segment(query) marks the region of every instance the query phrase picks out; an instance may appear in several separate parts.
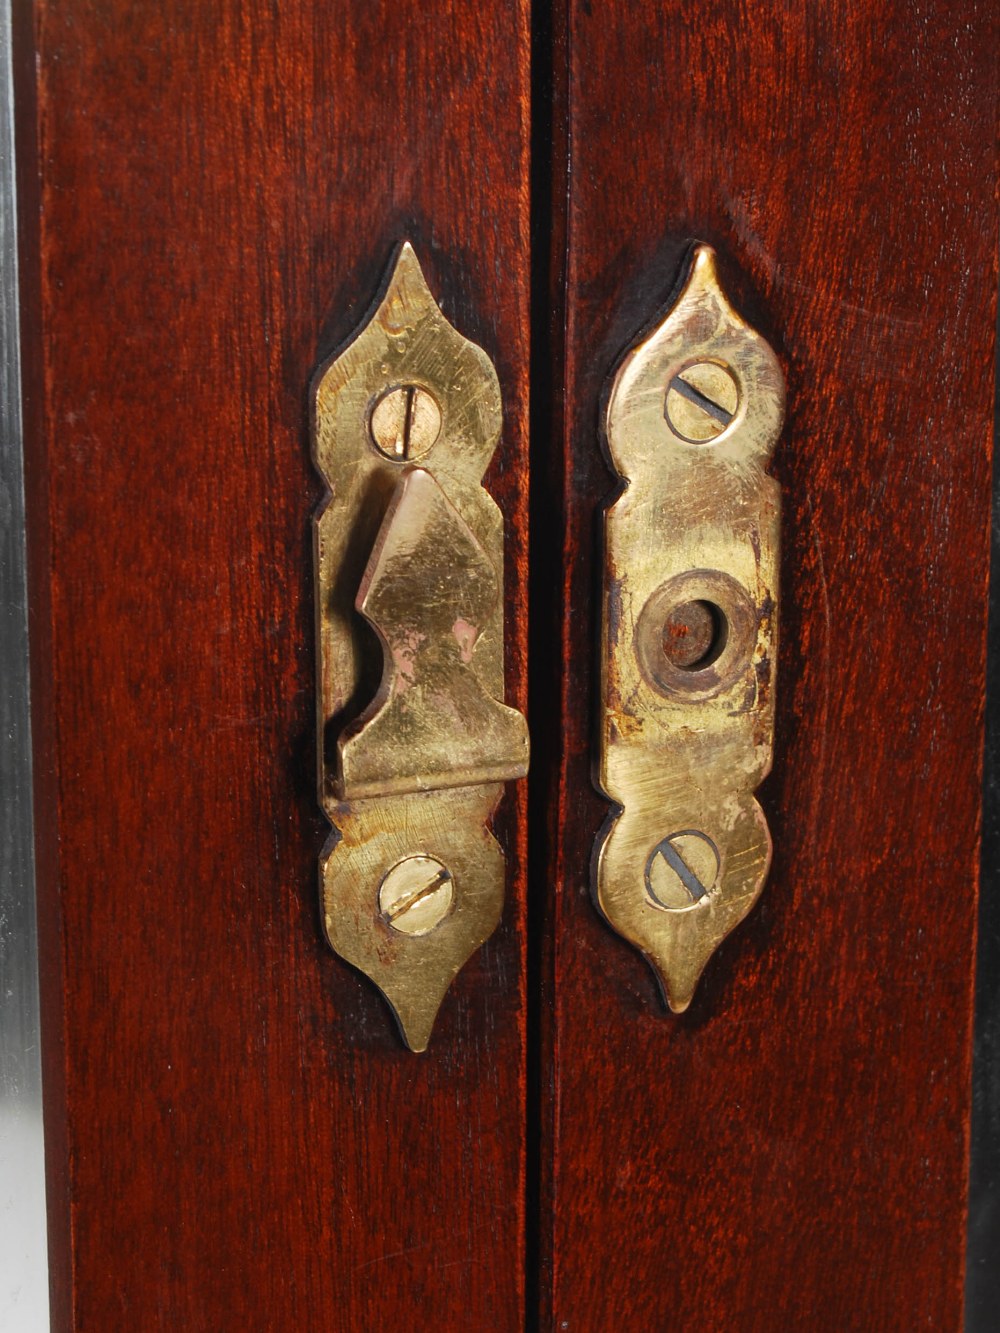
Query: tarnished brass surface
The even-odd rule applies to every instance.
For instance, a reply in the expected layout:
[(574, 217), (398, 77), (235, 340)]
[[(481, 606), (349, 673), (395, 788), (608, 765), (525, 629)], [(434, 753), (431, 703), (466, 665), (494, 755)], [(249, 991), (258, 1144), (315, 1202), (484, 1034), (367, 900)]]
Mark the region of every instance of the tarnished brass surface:
[(784, 406), (783, 376), (771, 348), (732, 309), (719, 286), (712, 250), (698, 246), (686, 284), (668, 316), (625, 357), (614, 379), (606, 414), (606, 443), (627, 488), (606, 512), (602, 664), (601, 786), (617, 807), (602, 835), (597, 868), (597, 901), (609, 922), (648, 957), (675, 1012), (687, 1008), (707, 960), (724, 937), (746, 916), (762, 889), (772, 854), (767, 824), (753, 793), (770, 768), (772, 757), (778, 592), (779, 492), (764, 470), (780, 432)]
[(448, 324), (429, 291), (412, 248), (403, 244), (382, 302), (351, 344), (320, 372), (315, 388), (314, 457), (330, 489), (315, 526), (317, 636), (320, 649), (318, 711), (320, 800), (335, 829), (322, 859), (324, 922), (330, 946), (374, 980), (390, 1000), (410, 1049), (425, 1050), (439, 1005), (454, 975), (496, 927), (503, 901), (505, 858), (486, 826), (500, 798), (503, 782), (527, 772), (528, 740), (525, 719), (503, 701), (502, 518), (480, 481), (500, 437), (501, 409), (498, 379), (487, 355)]

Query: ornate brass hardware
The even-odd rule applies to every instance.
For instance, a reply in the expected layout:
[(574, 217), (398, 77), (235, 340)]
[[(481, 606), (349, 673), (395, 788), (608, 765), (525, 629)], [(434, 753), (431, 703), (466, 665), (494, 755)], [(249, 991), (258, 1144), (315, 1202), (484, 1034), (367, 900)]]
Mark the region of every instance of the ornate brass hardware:
[(351, 344), (320, 371), (315, 388), (313, 455), (330, 491), (315, 524), (317, 634), (320, 652), (318, 707), (320, 801), (334, 828), (320, 862), (325, 930), (331, 948), (374, 980), (391, 1003), (409, 1048), (424, 1051), (442, 998), (456, 973), (494, 930), (503, 907), (504, 855), (487, 827), (507, 779), (524, 776), (528, 762), (528, 731), (522, 714), (503, 704), (502, 517), (480, 482), (500, 436), (501, 407), (498, 377), (486, 354), (449, 325), (427, 287), (413, 249), (403, 244), (383, 300)]
[(778, 593), (779, 491), (764, 470), (780, 431), (784, 406), (783, 374), (771, 349), (732, 309), (718, 283), (713, 251), (699, 246), (685, 286), (667, 317), (626, 356), (615, 376), (606, 412), (607, 446), (627, 488), (605, 513), (605, 584), (603, 614), (600, 782), (617, 809), (602, 835), (597, 868), (597, 901), (609, 922), (648, 957), (673, 1011), (686, 1010), (707, 960), (724, 937), (743, 919), (760, 894), (770, 864), (771, 844), (766, 822), (753, 793), (770, 769), (772, 754)]

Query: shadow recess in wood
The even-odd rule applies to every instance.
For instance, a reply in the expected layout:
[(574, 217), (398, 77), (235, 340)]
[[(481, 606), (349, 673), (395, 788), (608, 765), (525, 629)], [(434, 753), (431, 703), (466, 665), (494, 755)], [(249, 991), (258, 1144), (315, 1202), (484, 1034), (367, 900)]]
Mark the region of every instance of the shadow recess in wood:
[(424, 1051), (443, 996), (457, 972), (494, 930), (503, 907), (505, 856), (487, 827), (507, 779), (525, 776), (529, 739), (524, 716), (503, 703), (503, 546), (501, 513), (480, 482), (500, 438), (501, 404), (498, 377), (487, 355), (450, 326), (430, 293), (411, 245), (402, 245), (384, 297), (354, 341), (318, 373), (314, 397), (313, 456), (330, 490), (315, 523), (316, 605), (320, 666), (318, 709), (320, 801), (334, 828), (321, 860), (323, 923), (331, 948), (374, 980), (390, 1002), (409, 1048)]
[(677, 302), (661, 323), (626, 355), (614, 378), (604, 421), (608, 448), (626, 489), (606, 511), (601, 680), (600, 783), (617, 808), (600, 836), (596, 888), (600, 910), (615, 929), (644, 953), (656, 972), (672, 1010), (687, 1009), (705, 964), (722, 939), (745, 917), (761, 892), (770, 863), (771, 843), (764, 815), (753, 795), (772, 761), (777, 620), (780, 498), (776, 482), (764, 473), (783, 421), (784, 387), (780, 367), (768, 344), (737, 315), (719, 286), (713, 250), (699, 245)]

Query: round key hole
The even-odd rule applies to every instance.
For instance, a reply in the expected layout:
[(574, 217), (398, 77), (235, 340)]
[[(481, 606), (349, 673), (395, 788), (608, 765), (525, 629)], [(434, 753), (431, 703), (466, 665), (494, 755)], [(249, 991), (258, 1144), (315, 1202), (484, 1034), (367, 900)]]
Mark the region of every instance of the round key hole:
[(698, 599), (682, 602), (672, 609), (665, 619), (662, 632), (662, 645), (664, 656), (671, 665), (685, 671), (701, 670), (715, 662), (724, 650), (728, 637), (728, 622), (721, 608), (709, 601)]
[(710, 698), (731, 687), (751, 667), (759, 632), (757, 609), (746, 587), (724, 571), (708, 569), (691, 569), (668, 579), (649, 594), (636, 622), (634, 642), (639, 669), (646, 682), (660, 694), (693, 700)]

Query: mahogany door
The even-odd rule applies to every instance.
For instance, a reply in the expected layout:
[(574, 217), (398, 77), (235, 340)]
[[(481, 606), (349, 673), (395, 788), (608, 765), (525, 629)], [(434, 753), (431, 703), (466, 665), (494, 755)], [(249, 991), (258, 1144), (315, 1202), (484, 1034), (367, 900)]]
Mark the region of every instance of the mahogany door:
[(324, 489), (308, 453), (309, 384), (316, 368), (361, 323), (397, 241), (410, 237), (449, 319), (488, 350), (503, 379), (506, 432), (488, 483), (507, 519), (507, 698), (524, 706), (526, 686), (528, 247), (528, 25), (524, 7), (410, 3), (39, 5), (21, 15), (22, 132), (36, 143), (23, 152), (30, 383), (26, 407), (34, 640), (39, 892), (55, 1327), (89, 1329), (393, 1328), (403, 1321), (516, 1328), (524, 1310), (525, 791), (512, 788), (496, 821), (509, 872), (505, 922), (456, 980), (426, 1058), (403, 1049), (387, 1006), (321, 939), (316, 863), (329, 829), (315, 798), (311, 521)]
[[(541, 967), (544, 1077), (541, 1246), (543, 1326), (761, 1330), (958, 1328), (961, 1323), (988, 551), (996, 233), (994, 144), (996, 31), (985, 5), (630, 5), (569, 1), (555, 61), (560, 122), (553, 210), (558, 251), (552, 283), (563, 304), (555, 340), (554, 440), (547, 521), (537, 514), (533, 533), (558, 531), (559, 587), (549, 603), (564, 632), (542, 705), (558, 739), (549, 755), (548, 845), (556, 888), (547, 901)], [(776, 349), (786, 374), (788, 417), (771, 466), (782, 487), (781, 635), (774, 770), (758, 794), (772, 827), (775, 861), (757, 909), (716, 951), (687, 1014), (664, 1016), (651, 970), (598, 920), (589, 901), (591, 847), (607, 808), (589, 781), (598, 559), (593, 515), (615, 486), (598, 443), (599, 402), (609, 369), (670, 294), (689, 237), (713, 243), (735, 304)]]
[[(995, 31), (980, 0), (844, 5), (453, 0), (34, 2), (15, 7), (15, 56), (38, 889), (53, 1328), (82, 1330), (229, 1329), (958, 1329), (961, 1325), (984, 680), (995, 270)], [(401, 240), (412, 241), (447, 320), (486, 350), (501, 380), (504, 430), (484, 483), (503, 513), (506, 702), (529, 713), (533, 757), (528, 783), (510, 783), (492, 826), (507, 860), (502, 924), (449, 988), (425, 1054), (406, 1051), (382, 996), (323, 942), (316, 865), (329, 829), (315, 798), (312, 520), (324, 489), (310, 459), (309, 394), (313, 372), (362, 325)], [(787, 421), (771, 468), (784, 497), (775, 769), (759, 794), (774, 836), (774, 862), (760, 905), (717, 951), (686, 1014), (665, 1013), (651, 971), (594, 910), (591, 855), (609, 805), (593, 784), (602, 565), (597, 519), (616, 488), (600, 442), (601, 397), (619, 357), (666, 307), (696, 240), (712, 244), (733, 303), (775, 348), (787, 380)]]

